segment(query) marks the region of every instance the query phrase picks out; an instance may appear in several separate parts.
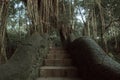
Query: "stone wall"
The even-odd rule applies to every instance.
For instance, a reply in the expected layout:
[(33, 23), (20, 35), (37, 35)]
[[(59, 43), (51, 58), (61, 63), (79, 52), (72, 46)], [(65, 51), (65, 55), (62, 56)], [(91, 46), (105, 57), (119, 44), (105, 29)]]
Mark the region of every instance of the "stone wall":
[(120, 80), (120, 64), (116, 61), (114, 60), (105, 53), (95, 41), (87, 37), (81, 37), (77, 39), (70, 44), (69, 45), (68, 50), (70, 54), (71, 52), (71, 54), (73, 58), (74, 62), (79, 69), (80, 75), (83, 79), (88, 80)]
[(28, 37), (25, 41), (24, 40), (20, 46), (19, 44), (19, 46), (12, 57), (11, 58), (6, 64), (0, 65), (0, 80), (33, 80), (38, 77), (39, 69), (40, 65), (42, 65), (43, 59), (48, 50), (46, 49), (48, 49), (47, 46), (48, 46), (47, 43), (47, 38), (45, 37), (40, 36), (39, 33), (35, 33), (30, 37)]

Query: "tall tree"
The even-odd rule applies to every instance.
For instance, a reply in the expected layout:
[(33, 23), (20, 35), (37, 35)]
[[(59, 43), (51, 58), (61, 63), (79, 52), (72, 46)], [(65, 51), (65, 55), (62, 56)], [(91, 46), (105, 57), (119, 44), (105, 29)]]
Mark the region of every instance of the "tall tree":
[(36, 31), (40, 33), (41, 34), (48, 33), (51, 31), (49, 30), (55, 29), (60, 32), (60, 36), (62, 40), (67, 40), (71, 31), (71, 25), (73, 17), (71, 16), (75, 16), (73, 14), (74, 12), (72, 4), (74, 2), (71, 0), (48, 0), (50, 1), (46, 0), (24, 0), (25, 3), (26, 1), (28, 15), (30, 20), (31, 20), (32, 24), (33, 24), (30, 30), (30, 33), (36, 32)]
[(6, 23), (8, 15), (8, 11), (9, 1), (7, 0), (2, 1), (4, 0), (0, 1), (0, 64), (5, 63), (7, 61), (6, 52), (6, 44), (7, 40), (6, 39)]

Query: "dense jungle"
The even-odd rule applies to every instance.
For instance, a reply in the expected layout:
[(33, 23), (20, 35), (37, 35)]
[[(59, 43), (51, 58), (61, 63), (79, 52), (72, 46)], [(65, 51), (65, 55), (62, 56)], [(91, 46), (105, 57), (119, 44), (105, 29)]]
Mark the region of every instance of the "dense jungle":
[[(120, 10), (120, 0), (0, 0), (0, 80), (105, 80), (109, 79), (110, 80), (120, 80)], [(41, 71), (41, 66), (48, 64), (53, 66), (53, 64), (50, 60), (46, 61), (46, 57), (51, 53), (64, 53), (64, 49), (71, 57), (71, 60), (73, 60), (73, 64), (78, 68), (80, 78), (78, 79), (72, 78), (74, 79), (68, 79), (60, 78), (64, 73), (66, 69), (61, 72), (58, 69), (58, 73), (50, 73), (50, 71), (45, 73)], [(54, 67), (59, 65), (60, 66), (65, 62), (64, 66), (70, 63), (64, 60), (63, 63), (58, 62), (54, 62)], [(52, 77), (56, 75), (50, 76), (50, 74), (58, 74), (61, 76), (56, 76), (55, 79), (48, 77)], [(54, 57), (57, 59), (63, 55), (59, 55), (59, 57)], [(53, 60), (52, 55), (48, 56)], [(45, 76), (49, 78), (40, 78)], [(75, 73), (72, 70), (71, 73)]]

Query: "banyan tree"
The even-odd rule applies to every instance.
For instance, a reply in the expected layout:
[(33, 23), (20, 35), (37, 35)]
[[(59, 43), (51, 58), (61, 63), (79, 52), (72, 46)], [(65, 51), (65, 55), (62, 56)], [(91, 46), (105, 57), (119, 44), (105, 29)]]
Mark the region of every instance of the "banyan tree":
[(59, 31), (61, 38), (61, 39), (64, 43), (64, 40), (67, 40), (72, 30), (72, 22), (74, 15), (73, 16), (74, 10), (73, 5), (71, 1), (72, 0), (66, 0), (68, 1), (64, 0), (33, 0), (35, 1), (31, 0), (23, 0), (25, 4), (27, 7), (27, 13), (30, 20), (32, 24), (32, 26), (30, 28), (30, 34), (32, 34), (34, 32), (39, 32), (40, 34), (49, 33), (51, 32), (49, 31), (56, 29), (58, 31)]

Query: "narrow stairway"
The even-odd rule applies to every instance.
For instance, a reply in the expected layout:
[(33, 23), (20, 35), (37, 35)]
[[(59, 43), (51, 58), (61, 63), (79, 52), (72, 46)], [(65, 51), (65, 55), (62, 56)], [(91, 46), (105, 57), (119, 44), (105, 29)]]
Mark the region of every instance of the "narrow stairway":
[(47, 54), (46, 59), (44, 61), (44, 67), (43, 65), (40, 69), (40, 78), (36, 79), (39, 80), (82, 80), (77, 77), (79, 77), (78, 75), (77, 68), (72, 65), (72, 59), (71, 59), (69, 54), (67, 54), (65, 50), (61, 48), (53, 48), (55, 47), (51, 48), (49, 51), (49, 54)]

